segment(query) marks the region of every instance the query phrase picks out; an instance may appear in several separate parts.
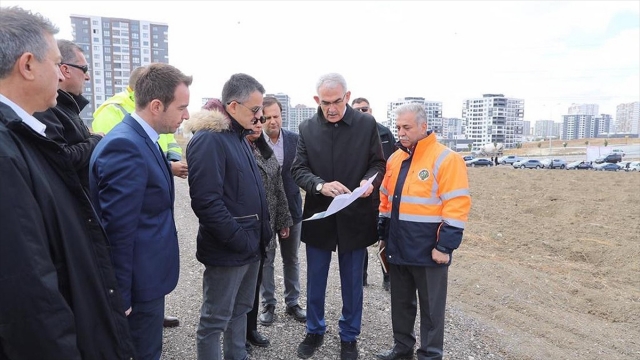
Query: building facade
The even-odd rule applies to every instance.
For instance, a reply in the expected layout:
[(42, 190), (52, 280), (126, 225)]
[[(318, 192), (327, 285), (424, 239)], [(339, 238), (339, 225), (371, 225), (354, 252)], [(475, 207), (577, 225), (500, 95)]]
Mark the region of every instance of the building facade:
[(299, 133), (299, 126), (301, 122), (314, 116), (317, 112), (317, 107), (309, 107), (303, 104), (299, 104), (294, 107), (290, 108), (289, 121), (288, 125), (286, 129), (295, 133)]
[(568, 109), (567, 115), (588, 115), (597, 116), (599, 112), (599, 105), (597, 104), (577, 104), (573, 103)]
[(168, 32), (168, 24), (121, 18), (110, 18), (93, 16), (71, 15), (71, 21), (73, 41), (83, 48), (90, 68), (91, 81), (87, 83), (83, 94), (90, 102), (84, 109), (80, 115), (87, 126), (91, 126), (93, 112), (106, 100), (115, 94), (127, 89), (130, 72), (135, 68), (157, 62), (169, 63)]
[(562, 134), (561, 138), (564, 140), (570, 140), (588, 138), (596, 138), (604, 134), (608, 134), (609, 133), (612, 121), (612, 116), (607, 114), (602, 114), (598, 116), (581, 114), (582, 115), (564, 115), (563, 118)]
[(467, 99), (463, 102), (462, 109), (463, 127), (466, 137), (473, 141), (472, 150), (478, 150), (484, 145), (490, 143), (503, 143), (505, 148), (515, 148), (517, 144), (523, 141), (524, 131), (524, 100), (515, 98), (506, 97), (502, 94), (483, 94), (483, 98), (477, 98)]
[(281, 110), (282, 120), (282, 128), (288, 129), (289, 124), (290, 120), (290, 97), (286, 94), (280, 93), (275, 94), (266, 94), (265, 96), (275, 97), (279, 101), (282, 106), (282, 112)]
[(616, 113), (616, 118), (615, 122), (616, 126), (616, 132), (621, 133), (640, 134), (640, 102), (636, 101), (636, 102), (620, 104), (617, 106)]
[(558, 124), (552, 120), (537, 120), (534, 125), (534, 131), (533, 135), (537, 137), (545, 138), (552, 137), (557, 137), (560, 135), (558, 131)]

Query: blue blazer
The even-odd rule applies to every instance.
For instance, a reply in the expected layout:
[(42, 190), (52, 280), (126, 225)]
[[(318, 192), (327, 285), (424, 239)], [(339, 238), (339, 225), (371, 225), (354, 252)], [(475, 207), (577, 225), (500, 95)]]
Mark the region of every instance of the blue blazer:
[(177, 284), (179, 272), (179, 255), (177, 233), (174, 220), (174, 186), (168, 162), (158, 148), (135, 119), (128, 115), (98, 143), (91, 157), (90, 164), (90, 190), (98, 215), (104, 226), (111, 248), (111, 256), (117, 279), (124, 301), (125, 310), (129, 308), (133, 302), (143, 302), (157, 299), (164, 296), (173, 290)]
[(295, 182), (291, 173), (291, 167), (296, 155), (297, 144), (299, 135), (287, 130), (281, 129), (283, 138), (283, 148), (284, 156), (282, 168), (282, 172), (283, 184), (287, 199), (290, 213), (294, 224), (296, 224), (302, 220), (302, 200), (299, 186)]

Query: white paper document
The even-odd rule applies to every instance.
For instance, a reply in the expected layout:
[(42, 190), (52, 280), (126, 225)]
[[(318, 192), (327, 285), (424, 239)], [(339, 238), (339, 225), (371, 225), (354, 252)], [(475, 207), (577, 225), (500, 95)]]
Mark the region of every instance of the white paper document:
[(365, 184), (359, 187), (354, 190), (349, 194), (342, 194), (335, 197), (329, 206), (326, 211), (317, 213), (303, 221), (315, 220), (324, 218), (334, 214), (345, 208), (352, 203), (362, 195), (363, 195), (376, 177), (378, 173), (377, 173), (370, 177)]

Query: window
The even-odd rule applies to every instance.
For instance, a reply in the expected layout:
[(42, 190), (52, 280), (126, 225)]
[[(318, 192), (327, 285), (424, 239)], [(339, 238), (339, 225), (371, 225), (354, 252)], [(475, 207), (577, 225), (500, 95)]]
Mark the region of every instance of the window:
[(94, 83), (97, 84), (101, 84), (102, 82), (102, 80), (98, 78), (99, 79), (94, 79)]
[(112, 72), (110, 71), (105, 71), (105, 78), (111, 78), (112, 76)]
[(105, 80), (105, 85), (109, 87), (113, 86), (112, 85), (112, 80)]
[(134, 55), (140, 55), (140, 50), (138, 49), (132, 49), (131, 54)]
[(111, 53), (111, 47), (109, 46), (105, 46), (103, 49), (105, 53)]
[(94, 76), (101, 76), (101, 71), (97, 70), (99, 71), (94, 71)]
[(103, 99), (101, 95), (97, 95), (96, 97), (96, 101), (102, 101), (102, 99)]
[(99, 68), (101, 67), (101, 63), (97, 62), (95, 63), (94, 64), (94, 68)]
[(159, 55), (159, 54), (158, 50), (154, 50), (153, 53), (153, 55)]
[(123, 55), (122, 58), (123, 61), (129, 61), (130, 59), (129, 60), (129, 55)]
[(95, 35), (96, 33), (97, 35), (98, 31), (97, 29), (93, 29), (92, 31)]
[(88, 25), (88, 21), (87, 20), (83, 20), (82, 23), (84, 25)]
[(155, 43), (154, 41), (153, 46), (154, 47), (159, 47), (158, 43)]
[(135, 63), (140, 63), (140, 58), (138, 57), (132, 57), (132, 62)]
[(131, 38), (134, 39), (139, 39), (139, 34), (134, 32), (134, 33), (131, 34)]
[(144, 63), (149, 63), (150, 59), (149, 61), (149, 57), (144, 57)]
[(133, 40), (131, 46), (134, 47), (140, 47), (140, 45), (139, 41), (137, 41)]
[(143, 41), (143, 46), (149, 46), (149, 42), (147, 41)]
[(95, 90), (96, 88), (96, 92), (102, 92), (102, 87), (96, 87)]
[(148, 30), (148, 25), (144, 24), (146, 25), (143, 25), (143, 30)]
[(129, 23), (125, 22), (120, 22), (120, 26), (123, 28), (128, 29), (129, 27)]
[(93, 20), (92, 23), (95, 27), (96, 26), (99, 24), (97, 20)]
[(149, 51), (151, 50), (147, 49), (143, 49), (143, 53), (145, 54), (149, 54)]
[(93, 49), (95, 51), (99, 51), (100, 50), (100, 46), (94, 46)]
[(112, 36), (110, 34), (110, 31), (106, 30), (102, 32), (104, 33), (102, 34), (106, 37)]
[(110, 28), (110, 24), (106, 22), (104, 24), (103, 22), (103, 27), (104, 29), (108, 29)]
[(159, 39), (158, 38), (158, 35), (157, 34), (153, 34), (152, 38), (155, 40)]
[(104, 58), (105, 62), (111, 62), (112, 60), (111, 55), (105, 55)]
[(104, 45), (111, 45), (111, 40), (109, 38), (105, 38), (107, 39), (104, 39)]
[(142, 35), (144, 39), (148, 39), (149, 38), (149, 34), (147, 33), (143, 33)]
[(83, 33), (88, 34), (89, 33), (89, 29), (88, 28), (84, 28), (86, 29), (83, 29)]

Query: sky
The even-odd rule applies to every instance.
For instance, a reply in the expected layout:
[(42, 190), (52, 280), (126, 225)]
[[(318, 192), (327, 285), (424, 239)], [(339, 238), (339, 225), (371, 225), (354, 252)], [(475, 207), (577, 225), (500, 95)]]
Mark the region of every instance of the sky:
[(380, 121), (385, 120), (387, 103), (408, 96), (443, 102), (443, 117), (461, 117), (463, 100), (491, 93), (525, 100), (525, 120), (560, 120), (572, 103), (595, 103), (600, 105), (600, 112), (614, 116), (618, 104), (640, 100), (640, 1), (28, 1), (0, 1), (0, 6), (19, 6), (44, 15), (61, 29), (56, 37), (72, 40), (70, 15), (116, 17), (164, 23), (169, 25), (169, 62), (194, 78), (191, 91), (190, 111), (198, 110), (202, 97), (219, 97), (224, 82), (234, 73), (242, 72), (251, 75), (264, 85), (267, 93), (285, 93), (291, 97), (291, 107), (300, 104), (315, 106), (316, 82), (323, 73), (337, 72), (345, 77), (352, 98), (365, 97), (370, 101), (374, 116)]

